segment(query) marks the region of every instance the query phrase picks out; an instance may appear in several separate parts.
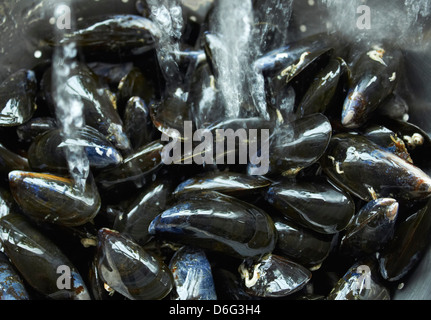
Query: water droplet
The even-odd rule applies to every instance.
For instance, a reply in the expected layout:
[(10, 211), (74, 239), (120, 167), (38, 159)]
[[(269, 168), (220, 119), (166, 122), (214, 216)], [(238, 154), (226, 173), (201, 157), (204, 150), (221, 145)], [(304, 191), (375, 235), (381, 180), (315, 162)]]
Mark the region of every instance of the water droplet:
[(34, 57), (38, 59), (42, 57), (42, 52), (40, 50), (36, 50), (34, 53)]

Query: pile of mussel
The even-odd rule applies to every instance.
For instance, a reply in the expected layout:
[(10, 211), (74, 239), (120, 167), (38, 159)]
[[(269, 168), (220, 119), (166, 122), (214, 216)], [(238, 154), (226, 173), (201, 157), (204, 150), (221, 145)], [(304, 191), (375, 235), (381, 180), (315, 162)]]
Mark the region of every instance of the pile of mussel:
[[(63, 88), (82, 102), (85, 124), (73, 139), (65, 139), (56, 115), (52, 60), (42, 62), (27, 70), (17, 70), (0, 84), (0, 237), (2, 249), (0, 276), (0, 299), (175, 299), (179, 300), (290, 299), (389, 299), (417, 264), (430, 241), (431, 217), (430, 139), (427, 133), (408, 121), (409, 108), (407, 102), (403, 50), (385, 41), (350, 42), (333, 34), (319, 33), (273, 48), (270, 41), (250, 67), (263, 75), (269, 118), (264, 119), (246, 98), (236, 120), (225, 116), (229, 106), (218, 89), (218, 65), (213, 61), (212, 46), (218, 35), (211, 32), (209, 19), (202, 23), (188, 19), (182, 41), (184, 50), (177, 54), (179, 77), (166, 79), (159, 65), (157, 51), (160, 31), (143, 8), (142, 15), (113, 15), (82, 21), (58, 43), (47, 37), (44, 42), (51, 48), (75, 42), (80, 52)], [(166, 165), (162, 160), (162, 152), (167, 143), (160, 138), (182, 130), (184, 121), (191, 121), (195, 129), (269, 129), (269, 171), (264, 175), (250, 175), (253, 164), (181, 163)], [(83, 146), (91, 169), (83, 190), (77, 188), (70, 174), (65, 149), (67, 144)], [(293, 109), (284, 103), (291, 100), (294, 91)]]

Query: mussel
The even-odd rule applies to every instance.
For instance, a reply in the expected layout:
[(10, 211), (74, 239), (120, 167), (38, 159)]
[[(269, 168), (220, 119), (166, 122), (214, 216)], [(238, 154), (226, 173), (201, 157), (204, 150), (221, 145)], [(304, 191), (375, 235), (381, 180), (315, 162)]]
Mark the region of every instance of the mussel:
[(100, 169), (101, 168), (116, 166), (122, 162), (122, 155), (104, 136), (95, 129), (88, 126), (86, 126), (76, 131), (76, 138), (69, 138), (64, 140), (61, 129), (51, 129), (37, 136), (29, 148), (28, 155), (29, 166), (33, 170), (41, 172), (52, 172), (67, 173), (69, 169), (65, 149), (68, 146), (78, 146), (83, 147), (91, 167)]
[(152, 141), (156, 136), (155, 129), (151, 121), (150, 112), (149, 108), (143, 99), (137, 96), (132, 96), (127, 102), (125, 108), (123, 117), (124, 127), (125, 132), (129, 139), (132, 147), (135, 150)]
[(164, 147), (160, 140), (155, 140), (142, 146), (125, 158), (123, 160), (118, 166), (111, 168), (107, 168), (96, 175), (96, 182), (103, 188), (109, 189), (118, 185), (123, 185), (129, 182), (136, 185), (141, 186), (145, 183), (145, 179), (151, 174), (155, 173), (163, 164), (161, 154)]
[(16, 271), (6, 255), (4, 253), (0, 253), (0, 300), (29, 300), (30, 297), (26, 289), (22, 279)]
[(37, 107), (35, 102), (37, 87), (37, 81), (34, 71), (22, 69), (9, 76), (4, 82), (0, 84), (0, 126), (17, 126), (23, 124), (31, 118), (35, 112)]
[(174, 195), (179, 198), (186, 199), (191, 192), (197, 193), (205, 191), (216, 191), (225, 194), (235, 196), (241, 198), (241, 195), (245, 197), (249, 196), (253, 193), (256, 194), (271, 184), (271, 181), (259, 176), (253, 176), (242, 173), (234, 172), (209, 172), (195, 176), (179, 184), (174, 192)]
[(144, 17), (128, 14), (116, 15), (101, 16), (84, 19), (77, 25), (77, 30), (68, 33), (56, 43), (55, 39), (48, 39), (52, 45), (64, 45), (73, 42), (83, 49), (88, 57), (96, 55), (98, 57), (105, 56), (106, 58), (115, 57), (120, 53), (126, 56), (135, 56), (154, 49), (156, 40), (161, 37), (161, 32), (155, 23)]
[(52, 299), (90, 300), (90, 294), (82, 277), (70, 261), (59, 248), (59, 247), (44, 235), (21, 214), (14, 212), (0, 219), (0, 234), (1, 240), (5, 253), (17, 269), (19, 273), (31, 287), (46, 297)]
[(328, 300), (390, 300), (390, 291), (386, 288), (377, 280), (378, 278), (375, 274), (376, 269), (373, 263), (367, 263), (363, 262), (363, 264), (357, 263), (351, 267), (337, 283), (327, 297)]
[[(108, 89), (101, 86), (95, 74), (84, 63), (79, 63), (75, 68), (71, 70), (65, 83), (60, 83), (59, 91), (63, 90), (71, 96), (82, 102), (83, 106), (83, 112), (86, 125), (93, 127), (106, 137), (112, 144), (122, 152), (126, 153), (131, 150), (130, 142), (124, 131), (122, 120), (116, 109), (116, 105), (112, 95)], [(52, 108), (56, 105), (53, 97), (52, 70), (48, 69), (44, 74), (42, 81), (42, 85), (45, 98), (49, 106)]]
[(109, 290), (114, 290), (129, 299), (134, 300), (149, 300), (162, 299), (169, 294), (173, 287), (173, 278), (170, 270), (164, 263), (137, 244), (114, 230), (103, 228), (98, 231), (98, 238), (99, 238), (96, 258), (96, 265), (101, 280), (105, 283), (105, 287)]
[(9, 173), (9, 183), (12, 194), (19, 207), (29, 216), (39, 221), (54, 223), (66, 226), (73, 226), (82, 225), (93, 220), (100, 208), (101, 204), (100, 196), (94, 180), (92, 176), (88, 177), (84, 191), (79, 190), (72, 179), (52, 174), (23, 171), (14, 170)]
[[(316, 113), (282, 125), (274, 129), (269, 140), (264, 142), (269, 144), (269, 171), (268, 175), (276, 175), (281, 174), (284, 176), (296, 176), (301, 170), (310, 166), (318, 161), (325, 151), (332, 135), (332, 127), (327, 117), (320, 113)], [(249, 171), (255, 166), (250, 164)], [(255, 157), (254, 153), (251, 157)]]
[(384, 279), (391, 281), (396, 281), (402, 279), (416, 265), (427, 246), (430, 240), (429, 236), (431, 228), (430, 200), (423, 207), (408, 217), (397, 226), (393, 236), (393, 240), (389, 242), (379, 256), (379, 260), (380, 272)]
[(357, 60), (353, 63), (352, 70), (352, 83), (350, 87), (344, 103), (341, 118), (342, 124), (347, 128), (357, 128), (363, 125), (369, 118), (372, 113), (377, 109), (378, 105), (382, 102), (394, 91), (399, 77), (401, 77), (400, 70), (400, 66), (402, 59), (402, 54), (399, 49), (386, 45), (377, 44), (365, 50)]
[(284, 297), (292, 294), (302, 289), (312, 276), (311, 272), (302, 266), (287, 259), (270, 253), (269, 255), (256, 262), (245, 260), (239, 267), (239, 271), (244, 282), (243, 282), (245, 291), (252, 295), (263, 297)]
[(242, 258), (247, 257), (257, 257), (267, 254), (274, 249), (276, 241), (276, 231), (273, 222), (267, 213), (257, 207), (229, 196), (212, 191), (205, 194), (199, 194), (195, 197), (191, 197), (186, 201), (181, 202), (164, 211), (152, 221), (149, 227), (149, 234), (175, 242), (197, 246), (201, 248), (223, 253), (230, 256)]
[(336, 184), (365, 201), (369, 201), (381, 197), (390, 197), (400, 200), (420, 200), (428, 198), (431, 194), (431, 178), (419, 168), (409, 163), (390, 152), (385, 150), (365, 137), (358, 134), (349, 133), (335, 135), (331, 140), (325, 154), (321, 159), (322, 167), (324, 171)]
[(176, 251), (176, 252), (171, 259), (169, 267), (173, 275), (175, 285), (171, 295), (172, 299), (177, 300), (217, 300), (217, 296), (216, 292), (210, 264), (203, 250), (185, 246)]
[(381, 251), (384, 247), (391, 239), (394, 233), (399, 204), (395, 199), (387, 198), (382, 198), (371, 201), (361, 208), (349, 224), (342, 239), (341, 248), (348, 252), (348, 254), (359, 257)]
[(114, 229), (129, 237), (139, 244), (144, 244), (151, 238), (148, 232), (148, 228), (152, 220), (158, 215), (172, 205), (173, 199), (172, 193), (174, 189), (172, 182), (165, 177), (158, 178), (142, 190), (136, 198), (126, 207), (125, 211), (117, 214), (113, 226)]
[(15, 170), (30, 170), (30, 165), (29, 167), (28, 159), (12, 151), (0, 144), (0, 174), (5, 177), (10, 171)]
[(345, 229), (355, 212), (355, 205), (351, 196), (347, 193), (333, 186), (325, 180), (317, 179), (313, 181), (290, 181), (288, 180), (273, 184), (267, 191), (265, 195), (266, 200), (281, 213), (297, 223), (305, 227), (320, 233), (329, 234), (335, 234)]
[(334, 245), (335, 234), (333, 235), (324, 235), (302, 226), (289, 219), (278, 214), (272, 214), (271, 216), (274, 221), (278, 236), (276, 247), (274, 251), (276, 253), (313, 270), (317, 270), (328, 256)]

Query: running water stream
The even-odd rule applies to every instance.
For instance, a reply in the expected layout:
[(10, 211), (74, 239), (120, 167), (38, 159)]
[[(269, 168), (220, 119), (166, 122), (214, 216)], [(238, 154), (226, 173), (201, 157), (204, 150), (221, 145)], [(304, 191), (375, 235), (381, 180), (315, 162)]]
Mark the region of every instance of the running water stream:
[(161, 37), (157, 43), (156, 46), (157, 55), (160, 67), (166, 81), (167, 91), (174, 90), (175, 89), (180, 73), (177, 59), (180, 51), (179, 45), (183, 27), (183, 19), (181, 6), (177, 0), (146, 0), (150, 13), (150, 19), (161, 29)]
[[(70, 175), (74, 181), (77, 190), (83, 192), (85, 189), (85, 184), (90, 171), (88, 159), (83, 146), (79, 144), (77, 137), (78, 130), (84, 126), (85, 122), (83, 114), (83, 104), (76, 96), (69, 94), (65, 87), (65, 84), (72, 71), (77, 67), (77, 48), (75, 43), (73, 42), (63, 45), (59, 45), (54, 49), (53, 58), (52, 77), (54, 99), (56, 103), (55, 106), (57, 122), (62, 131), (63, 142), (61, 145), (64, 149), (69, 168)], [(69, 10), (67, 3), (56, 6), (55, 17), (57, 18), (64, 14), (64, 10)], [(56, 33), (57, 39), (61, 39), (65, 32), (70, 32), (66, 28), (61, 29), (54, 25)], [(73, 20), (71, 17), (71, 27)]]

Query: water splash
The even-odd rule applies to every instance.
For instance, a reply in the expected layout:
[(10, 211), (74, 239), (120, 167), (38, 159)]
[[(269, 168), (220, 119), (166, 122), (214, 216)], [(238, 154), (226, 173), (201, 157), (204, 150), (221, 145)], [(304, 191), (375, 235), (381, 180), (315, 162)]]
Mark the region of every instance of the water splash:
[(150, 18), (160, 29), (162, 31), (161, 36), (156, 46), (157, 55), (160, 67), (166, 81), (168, 89), (175, 88), (180, 74), (177, 54), (181, 50), (179, 45), (181, 36), (182, 36), (183, 24), (182, 8), (178, 0), (148, 0), (146, 1), (150, 14)]
[[(85, 184), (90, 171), (89, 162), (83, 147), (81, 145), (72, 143), (66, 143), (66, 141), (76, 141), (78, 130), (84, 126), (85, 122), (83, 114), (83, 106), (82, 102), (66, 90), (65, 84), (72, 71), (77, 67), (77, 48), (75, 43), (72, 42), (64, 45), (58, 45), (55, 49), (53, 54), (52, 71), (53, 94), (55, 103), (56, 117), (62, 132), (63, 145), (70, 174), (75, 183), (75, 187), (82, 192), (85, 190)], [(57, 39), (61, 39), (68, 30), (59, 28), (55, 26), (56, 35)], [(61, 5), (68, 5), (68, 2)]]
[(242, 109), (247, 102), (249, 96), (260, 115), (268, 120), (269, 116), (266, 110), (266, 104), (264, 86), (264, 81), (263, 76), (251, 68), (251, 62), (258, 52), (254, 46), (253, 35), (254, 15), (251, 1), (237, 1), (221, 0), (217, 3), (215, 21), (213, 28), (214, 33), (218, 36), (218, 41), (213, 41), (212, 45), (214, 62), (217, 67), (218, 75), (218, 86), (223, 96), (226, 103), (226, 116), (231, 118), (238, 117), (241, 113)]

